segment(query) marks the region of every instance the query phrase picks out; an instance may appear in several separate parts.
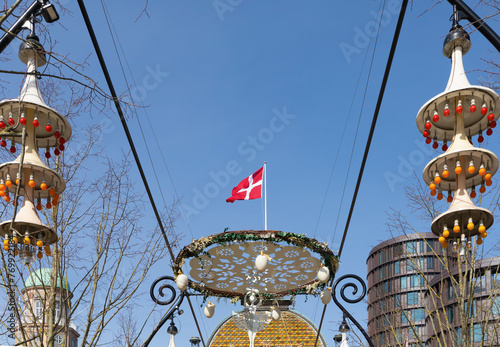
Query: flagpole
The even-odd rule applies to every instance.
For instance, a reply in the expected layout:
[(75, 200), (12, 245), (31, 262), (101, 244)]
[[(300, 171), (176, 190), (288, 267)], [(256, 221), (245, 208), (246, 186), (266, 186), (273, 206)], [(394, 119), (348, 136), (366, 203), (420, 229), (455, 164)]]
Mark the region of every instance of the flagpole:
[(264, 230), (267, 230), (267, 182), (266, 178), (267, 170), (267, 162), (264, 162), (264, 207), (265, 211), (264, 220)]

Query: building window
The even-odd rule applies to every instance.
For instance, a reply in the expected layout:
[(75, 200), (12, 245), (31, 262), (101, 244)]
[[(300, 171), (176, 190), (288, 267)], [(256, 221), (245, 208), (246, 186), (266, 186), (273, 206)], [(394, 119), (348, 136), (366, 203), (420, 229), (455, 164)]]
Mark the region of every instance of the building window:
[(473, 341), (476, 342), (481, 342), (482, 338), (482, 329), (480, 324), (474, 324), (473, 329)]
[(410, 286), (411, 288), (415, 287), (419, 287), (424, 285), (425, 282), (422, 276), (420, 275), (411, 275), (410, 278)]
[[(398, 294), (394, 296), (395, 307), (400, 307), (401, 305), (401, 294)], [(500, 299), (499, 302), (500, 304)], [(500, 305), (499, 308), (500, 310)]]
[(384, 277), (384, 267), (380, 267), (379, 272), (379, 279), (383, 279)]
[(451, 282), (452, 281), (448, 281), (448, 298), (449, 300), (453, 299), (453, 286)]
[(475, 317), (476, 315), (476, 301), (474, 300), (473, 299), (471, 303), (470, 306), (468, 301), (464, 302), (464, 310), (467, 317)]
[(43, 314), (43, 307), (42, 303), (38, 300), (36, 300), (35, 303), (35, 316), (37, 317), (41, 317)]
[(407, 304), (410, 305), (417, 305), (418, 303), (418, 292), (409, 292), (407, 295)]
[(485, 276), (479, 276), (474, 279), (475, 283), (474, 284), (474, 293), (478, 293), (486, 290), (486, 287)]
[(427, 240), (427, 252), (433, 253), (431, 252), (435, 251), (433, 249), (433, 240), (431, 239), (432, 240)]
[(422, 309), (415, 309), (413, 310), (412, 311), (412, 318), (413, 322), (420, 322), (424, 320), (425, 320), (425, 311)]
[(379, 256), (379, 263), (380, 265), (384, 263), (385, 261), (385, 253), (384, 251), (380, 251)]
[(403, 245), (401, 244), (397, 244), (399, 245), (395, 245), (393, 249), (393, 253), (394, 257), (398, 257), (402, 255), (403, 253)]
[(453, 323), (454, 315), (454, 309), (451, 305), (450, 307), (447, 307), (447, 319), (449, 324), (452, 324)]
[(462, 333), (462, 328), (458, 328), (456, 331), (457, 337), (457, 341), (458, 345), (462, 345), (463, 344)]
[(499, 315), (500, 313), (500, 297), (496, 296), (492, 301), (491, 299), (492, 305), (491, 310), (493, 315)]
[(400, 261), (396, 261), (394, 264), (394, 274), (399, 274), (400, 272)]
[(406, 250), (408, 254), (412, 254), (417, 253), (417, 248), (416, 241), (410, 241), (406, 243)]
[(54, 307), (55, 321), (58, 321), (60, 318), (61, 309), (60, 302), (56, 301)]
[(401, 323), (408, 323), (408, 311), (404, 310), (401, 313)]
[(401, 289), (406, 289), (407, 287), (407, 276), (403, 276), (400, 278), (401, 284)]
[(433, 269), (434, 267), (434, 258), (432, 257), (427, 257), (427, 268), (429, 269)]
[(77, 347), (77, 340), (76, 338), (72, 338), (71, 341), (71, 347)]
[(57, 344), (61, 345), (63, 343), (63, 339), (62, 335), (58, 334), (54, 337), (54, 342)]

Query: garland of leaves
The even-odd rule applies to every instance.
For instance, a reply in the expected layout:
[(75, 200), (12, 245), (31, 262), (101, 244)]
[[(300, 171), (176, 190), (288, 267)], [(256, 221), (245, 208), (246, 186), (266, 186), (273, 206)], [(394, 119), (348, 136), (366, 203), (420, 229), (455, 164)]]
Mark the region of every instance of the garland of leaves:
[[(251, 241), (261, 241), (279, 243), (284, 242), (288, 244), (308, 249), (320, 255), (324, 264), (329, 268), (331, 274), (336, 273), (339, 265), (339, 258), (328, 248), (327, 243), (321, 243), (302, 234), (270, 230), (245, 230), (241, 231), (231, 231), (201, 238), (184, 247), (178, 255), (173, 266), (174, 274), (178, 274), (181, 270), (186, 259), (203, 255), (207, 255), (207, 248), (215, 244), (224, 246), (229, 243)], [(214, 289), (208, 289), (204, 284), (189, 280), (189, 287), (197, 292), (202, 293), (205, 297), (212, 296), (231, 298), (231, 302), (235, 302), (241, 299), (245, 295), (240, 293), (234, 292), (221, 291)], [(280, 296), (302, 294), (317, 294), (318, 290), (322, 290), (326, 285), (316, 280), (295, 289), (296, 290), (270, 294), (268, 293), (259, 293), (266, 299), (271, 299)]]

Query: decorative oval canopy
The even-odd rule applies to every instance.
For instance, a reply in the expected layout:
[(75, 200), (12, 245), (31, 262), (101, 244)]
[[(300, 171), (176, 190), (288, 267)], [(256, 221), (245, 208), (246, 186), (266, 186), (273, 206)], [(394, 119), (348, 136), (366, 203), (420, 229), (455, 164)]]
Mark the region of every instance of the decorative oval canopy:
[[(328, 247), (326, 243), (322, 243), (300, 234), (288, 233), (280, 231), (262, 231), (247, 230), (243, 231), (233, 231), (202, 238), (185, 247), (179, 254), (174, 265), (174, 273), (178, 273), (184, 264), (188, 265), (190, 281), (189, 286), (193, 289), (206, 295), (229, 297), (243, 297), (251, 288), (265, 295), (274, 296), (281, 296), (302, 293), (315, 293), (317, 289), (324, 286), (317, 278), (317, 272), (324, 264), (330, 269), (330, 273), (335, 273), (338, 266), (338, 259)], [(255, 259), (262, 252), (271, 258), (264, 271), (258, 271), (255, 265)]]

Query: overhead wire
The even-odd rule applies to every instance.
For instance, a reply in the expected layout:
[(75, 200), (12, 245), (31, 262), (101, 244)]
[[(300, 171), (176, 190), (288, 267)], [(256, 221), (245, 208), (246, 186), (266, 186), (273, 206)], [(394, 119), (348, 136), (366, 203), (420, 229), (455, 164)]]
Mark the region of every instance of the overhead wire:
[[(107, 22), (110, 33), (125, 82), (128, 89), (130, 87), (116, 43), (117, 42), (131, 78), (134, 85), (137, 85), (129, 63), (120, 40), (106, 4), (101, 0), (104, 15)], [(195, 238), (188, 219), (185, 215), (181, 200), (167, 164), (165, 158), (162, 148), (159, 144), (159, 142), (153, 127), (147, 110), (142, 100), (138, 100), (143, 110), (146, 119), (148, 123), (157, 148), (170, 181), (176, 198), (180, 206), (181, 215), (183, 216), (190, 234), (193, 239)], [(135, 114), (137, 123), (141, 133), (154, 175), (158, 187), (165, 207), (166, 207), (166, 200), (163, 193), (162, 186), (159, 181), (155, 165), (150, 152), (139, 117), (137, 110), (132, 107), (132, 112)], [(208, 335), (208, 330), (204, 320), (202, 320), (203, 327), (206, 334)], [(200, 306), (197, 304), (198, 314), (202, 314)], [(129, 91), (129, 95), (132, 101), (134, 99)], [(184, 264), (184, 268), (188, 265)]]
[[(395, 52), (397, 45), (403, 22), (406, 10), (408, 4), (408, 0), (402, 0), (401, 8), (391, 46), (384, 73), (371, 125), (367, 141), (356, 184), (347, 220), (338, 254), (339, 261), (342, 254), (343, 249), (356, 201), (364, 171), (370, 147), (384, 95)], [(325, 305), (318, 329), (315, 345), (316, 347), (325, 313), (327, 305)], [(330, 286), (333, 284), (334, 276), (330, 282)]]
[[(363, 74), (370, 49), (374, 34), (376, 37), (372, 53), (367, 79), (365, 85), (363, 99), (361, 103), (361, 108), (359, 112), (358, 122), (355, 133), (348, 165), (345, 176), (345, 181), (343, 187), (339, 206), (335, 222), (334, 231), (329, 244), (333, 245), (335, 238), (346, 191), (346, 186), (351, 167), (353, 155), (359, 131), (360, 123), (370, 80), (372, 68), (377, 47), (378, 37), (381, 27), (381, 20), (379, 23), (376, 34), (374, 32), (370, 35), (367, 49), (365, 53), (360, 71), (358, 77), (346, 120), (340, 141), (342, 145), (346, 130), (356, 98), (361, 78)], [(316, 238), (316, 231), (318, 227), (324, 206), (326, 200), (337, 163), (338, 157), (341, 149), (341, 145), (339, 145), (337, 151), (324, 197), (320, 210), (314, 234)], [(380, 2), (380, 4), (378, 12), (382, 18), (386, 0)], [(319, 302), (315, 306), (313, 317), (315, 319)]]
[[(85, 6), (82, 0), (77, 0), (80, 9), (96, 53), (113, 100), (119, 116), (135, 161), (152, 207), (159, 226), (173, 263), (175, 258), (160, 215), (157, 208), (148, 182), (134, 143), (127, 124), (120, 102), (118, 98), (98, 42)], [(196, 319), (189, 295), (187, 295), (188, 302), (194, 317), (196, 325), (204, 346), (205, 345), (197, 319)]]

